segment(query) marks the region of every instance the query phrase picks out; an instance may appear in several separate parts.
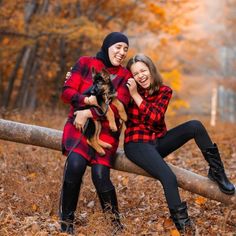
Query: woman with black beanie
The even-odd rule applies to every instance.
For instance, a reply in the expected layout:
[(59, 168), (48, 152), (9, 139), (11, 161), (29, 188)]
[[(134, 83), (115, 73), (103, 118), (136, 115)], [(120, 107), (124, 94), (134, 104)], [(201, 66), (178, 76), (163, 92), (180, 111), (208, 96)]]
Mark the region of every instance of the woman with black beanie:
[[(61, 231), (73, 234), (74, 229), (73, 224), (75, 218), (74, 214), (76, 210), (82, 179), (86, 169), (87, 165), (91, 166), (92, 179), (99, 197), (102, 208), (104, 212), (111, 211), (113, 216), (112, 221), (115, 226), (115, 230), (122, 228), (119, 215), (117, 199), (115, 189), (110, 179), (110, 169), (113, 157), (116, 152), (119, 143), (120, 127), (119, 115), (117, 109), (111, 105), (111, 108), (115, 114), (118, 131), (114, 132), (110, 130), (107, 118), (100, 119), (102, 128), (99, 139), (113, 146), (109, 149), (105, 149), (105, 155), (101, 156), (92, 147), (88, 145), (86, 138), (82, 134), (83, 128), (88, 118), (99, 119), (99, 116), (93, 108), (81, 110), (77, 110), (87, 105), (97, 105), (97, 101), (95, 96), (87, 96), (83, 94), (93, 84), (92, 77), (92, 67), (98, 72), (105, 68), (109, 72), (112, 79), (112, 83), (117, 93), (117, 97), (126, 107), (130, 100), (129, 92), (126, 86), (127, 81), (131, 76), (130, 72), (121, 65), (126, 57), (128, 51), (129, 43), (128, 39), (123, 33), (117, 32), (112, 32), (106, 36), (100, 50), (95, 57), (80, 57), (67, 76), (63, 89), (61, 97), (64, 102), (70, 105), (70, 111), (63, 131), (62, 146), (62, 153), (67, 156), (65, 166), (61, 194), (60, 207)], [(80, 141), (76, 147), (75, 145), (78, 139)]]

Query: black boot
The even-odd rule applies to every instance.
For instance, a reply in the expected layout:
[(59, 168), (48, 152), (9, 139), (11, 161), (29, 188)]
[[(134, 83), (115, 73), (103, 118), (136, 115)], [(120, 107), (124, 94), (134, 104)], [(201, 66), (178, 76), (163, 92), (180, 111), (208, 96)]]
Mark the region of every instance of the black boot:
[(216, 144), (213, 144), (212, 146), (203, 151), (203, 154), (206, 160), (209, 164), (210, 168), (209, 169), (208, 176), (209, 178), (217, 183), (221, 191), (225, 193), (226, 194), (234, 194), (235, 192), (235, 187), (228, 179), (225, 173), (224, 167)]
[(80, 189), (80, 183), (72, 183), (66, 182), (64, 181), (61, 194), (60, 204), (59, 208), (60, 210), (61, 228), (61, 232), (64, 232), (73, 235), (74, 231), (73, 223), (74, 221), (74, 212), (75, 212), (78, 200), (78, 197)]
[(100, 193), (98, 193), (99, 198), (103, 212), (111, 213), (112, 217), (111, 218), (112, 222), (115, 227), (115, 231), (117, 231), (112, 233), (115, 233), (123, 229), (125, 227), (121, 224), (120, 219), (120, 214), (119, 214), (117, 198), (116, 194), (115, 189), (112, 189), (112, 190)]
[(185, 231), (189, 229), (192, 229), (192, 223), (188, 215), (187, 209), (187, 205), (186, 202), (182, 202), (181, 204), (177, 206), (173, 209), (170, 209), (171, 218), (175, 224), (176, 228), (181, 231)]

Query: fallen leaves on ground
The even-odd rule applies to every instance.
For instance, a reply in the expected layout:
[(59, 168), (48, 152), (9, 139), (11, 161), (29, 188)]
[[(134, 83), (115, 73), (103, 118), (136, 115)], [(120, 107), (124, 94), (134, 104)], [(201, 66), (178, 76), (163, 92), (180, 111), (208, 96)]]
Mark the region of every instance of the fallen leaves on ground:
[[(58, 218), (58, 207), (62, 176), (65, 158), (58, 151), (0, 140), (0, 236), (14, 235), (25, 236), (67, 235), (61, 233)], [(169, 213), (161, 184), (154, 179), (118, 171), (112, 169), (111, 174), (113, 183), (116, 187), (121, 215), (125, 229), (117, 235), (134, 236), (138, 235), (145, 236), (180, 236), (169, 216)], [(180, 189), (181, 199), (188, 202), (189, 214), (197, 227), (198, 231), (197, 235), (234, 235), (236, 231), (236, 211), (218, 202), (210, 200), (196, 194)], [(105, 218), (101, 210), (96, 192), (91, 180), (90, 168), (88, 168), (84, 177), (76, 214), (75, 228), (77, 236), (89, 236), (94, 235), (105, 236), (112, 235), (113, 228), (109, 220)], [(219, 146), (227, 173), (231, 180), (236, 184), (236, 127), (232, 124), (219, 123), (216, 129), (208, 126), (208, 121), (204, 122), (212, 138)], [(206, 176), (208, 167), (194, 141), (190, 141), (172, 155), (167, 158), (170, 163)], [(60, 116), (53, 120), (53, 124), (49, 123), (50, 119), (45, 115), (26, 116), (20, 115), (7, 117), (15, 121), (19, 121), (30, 124), (35, 124), (62, 130), (65, 118)], [(187, 119), (185, 118), (169, 120), (169, 128)]]

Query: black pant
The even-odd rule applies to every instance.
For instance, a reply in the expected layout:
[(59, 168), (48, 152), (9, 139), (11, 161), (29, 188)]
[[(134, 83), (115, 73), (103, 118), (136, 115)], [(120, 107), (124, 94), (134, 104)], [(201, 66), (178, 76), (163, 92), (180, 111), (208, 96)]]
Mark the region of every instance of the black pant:
[[(70, 183), (74, 183), (78, 184), (79, 187), (80, 185), (87, 166), (88, 164), (87, 160), (80, 155), (74, 152), (72, 152), (69, 157), (68, 157), (64, 175), (64, 181)], [(106, 166), (97, 164), (96, 165), (92, 165), (91, 170), (92, 175), (92, 179), (96, 189), (99, 193), (108, 191), (114, 189), (114, 187), (110, 179), (110, 168)]]
[(125, 154), (134, 163), (142, 168), (155, 178), (159, 180), (162, 184), (167, 202), (169, 209), (173, 209), (182, 202), (181, 201), (179, 194), (176, 176), (170, 168), (163, 159), (165, 157), (169, 154), (176, 150), (183, 145), (189, 140), (194, 139), (200, 150), (203, 151), (212, 145), (212, 142), (205, 128), (200, 121), (193, 120), (182, 124), (168, 131), (164, 137), (158, 139), (153, 143), (139, 143), (131, 142), (124, 145)]

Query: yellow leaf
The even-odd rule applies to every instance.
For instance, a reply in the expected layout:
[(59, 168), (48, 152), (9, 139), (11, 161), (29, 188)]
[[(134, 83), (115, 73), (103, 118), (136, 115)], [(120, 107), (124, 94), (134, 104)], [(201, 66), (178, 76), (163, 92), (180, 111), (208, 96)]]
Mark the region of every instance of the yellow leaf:
[(173, 221), (169, 218), (168, 218), (164, 220), (163, 225), (164, 228), (169, 228), (173, 226)]
[(200, 196), (196, 198), (195, 197), (195, 202), (200, 205), (204, 204), (207, 200), (207, 199), (201, 196)]
[(38, 207), (36, 204), (32, 204), (32, 209), (33, 211), (37, 211)]
[(171, 236), (180, 236), (180, 234), (178, 230), (174, 229), (170, 231)]
[(58, 216), (57, 215), (53, 215), (52, 218), (54, 220), (58, 220)]
[(52, 71), (48, 71), (47, 74), (48, 78), (52, 78), (54, 75)]
[(167, 38), (161, 38), (160, 43), (162, 46), (163, 46), (167, 45), (168, 41)]
[(122, 181), (122, 184), (125, 186), (127, 186), (129, 181), (129, 178), (128, 177), (124, 177)]
[(2, 42), (3, 44), (4, 45), (10, 44), (8, 43), (10, 42), (9, 38), (4, 38)]
[(34, 179), (32, 178), (34, 178), (38, 175), (34, 172), (30, 174), (29, 173), (28, 178)]

